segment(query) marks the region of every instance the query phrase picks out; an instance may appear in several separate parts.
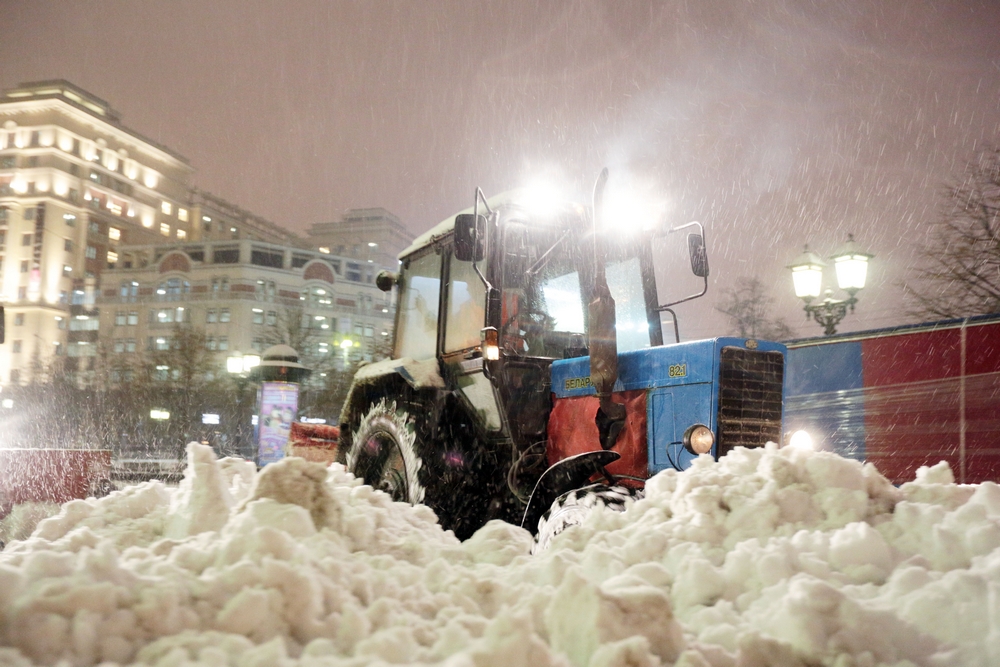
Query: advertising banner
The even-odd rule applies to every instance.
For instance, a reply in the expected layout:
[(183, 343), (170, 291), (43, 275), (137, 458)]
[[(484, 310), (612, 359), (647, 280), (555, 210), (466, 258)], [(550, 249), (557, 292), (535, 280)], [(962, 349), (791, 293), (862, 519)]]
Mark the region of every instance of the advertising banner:
[(273, 382), (264, 382), (261, 387), (260, 413), (258, 421), (258, 465), (263, 466), (284, 458), (285, 448), (289, 438), (291, 426), (296, 418), (299, 387), (297, 383)]

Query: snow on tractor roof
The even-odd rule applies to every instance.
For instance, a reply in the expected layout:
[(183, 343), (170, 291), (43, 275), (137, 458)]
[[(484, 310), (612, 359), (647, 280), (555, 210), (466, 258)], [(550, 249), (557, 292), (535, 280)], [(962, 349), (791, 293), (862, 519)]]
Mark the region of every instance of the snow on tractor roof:
[[(411, 245), (397, 256), (401, 260), (413, 253), (426, 247), (440, 238), (453, 232), (456, 215), (474, 212), (474, 207), (470, 207), (450, 216), (416, 238)], [(487, 203), (491, 209), (496, 210), (513, 206), (523, 206), (525, 197), (528, 190), (524, 188), (518, 188), (501, 193), (487, 199)], [(580, 206), (577, 202), (566, 200), (566, 206)], [(479, 213), (486, 214), (486, 208), (480, 204)]]

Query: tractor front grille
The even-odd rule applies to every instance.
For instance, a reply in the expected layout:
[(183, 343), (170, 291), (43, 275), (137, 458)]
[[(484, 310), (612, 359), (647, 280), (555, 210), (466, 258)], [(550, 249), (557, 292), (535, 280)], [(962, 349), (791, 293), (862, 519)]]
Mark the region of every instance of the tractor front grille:
[(779, 442), (781, 431), (784, 355), (777, 351), (760, 351), (728, 346), (721, 349), (718, 420), (718, 457), (723, 456), (737, 446), (750, 447), (761, 447), (768, 441)]

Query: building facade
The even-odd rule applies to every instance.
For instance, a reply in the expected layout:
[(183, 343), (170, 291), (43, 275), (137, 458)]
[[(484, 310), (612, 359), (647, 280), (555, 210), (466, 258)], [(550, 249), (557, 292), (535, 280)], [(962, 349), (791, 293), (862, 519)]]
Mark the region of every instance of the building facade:
[(162, 239), (184, 239), (191, 231), (189, 222), (178, 217), (186, 201), (191, 167), (185, 158), (121, 125), (119, 114), (104, 101), (64, 81), (32, 83), (5, 92), (0, 101), (0, 296), (6, 304), (10, 344), (0, 347), (0, 383), (22, 383), (30, 367), (47, 363), (53, 357), (62, 355), (68, 342), (72, 307), (93, 304), (103, 268), (116, 260), (116, 244), (152, 242)]
[(407, 248), (414, 238), (396, 216), (382, 208), (349, 209), (340, 221), (313, 224), (307, 231), (307, 239), (311, 247), (321, 252), (350, 258), (357, 264), (373, 264), (386, 267), (397, 267), (397, 255)]
[[(372, 273), (355, 274), (348, 270), (350, 259), (309, 250), (245, 239), (236, 241), (209, 241), (164, 245), (128, 246), (121, 249), (134, 258), (133, 266), (105, 270), (102, 290), (96, 300), (100, 335), (96, 345), (71, 343), (67, 351), (68, 358), (89, 356), (112, 359), (111, 367), (124, 366), (113, 361), (175, 349), (178, 324), (204, 332), (204, 343), (212, 358), (205, 369), (208, 374), (225, 374), (228, 356), (258, 354), (276, 342), (295, 342), (303, 359), (319, 369), (338, 369), (355, 360), (369, 360), (391, 335), (394, 313), (391, 295), (376, 289)], [(128, 381), (128, 377), (113, 377), (111, 381)]]
[[(0, 346), (0, 385), (26, 383), (34, 373), (57, 364), (84, 385), (92, 383), (100, 351), (156, 349), (182, 311), (181, 322), (202, 325), (220, 360), (232, 351), (251, 352), (266, 339), (259, 328), (293, 308), (304, 309), (331, 333), (329, 344), (358, 343), (352, 354), (371, 355), (377, 340), (391, 332), (391, 301), (374, 287), (374, 277), (381, 268), (396, 269), (396, 255), (412, 238), (396, 217), (383, 209), (350, 210), (340, 222), (314, 225), (306, 239), (219, 197), (190, 186), (194, 169), (184, 157), (124, 126), (118, 113), (107, 102), (65, 81), (28, 82), (0, 96), (0, 300), (7, 310), (7, 344)], [(165, 319), (168, 306), (175, 309), (172, 319)]]

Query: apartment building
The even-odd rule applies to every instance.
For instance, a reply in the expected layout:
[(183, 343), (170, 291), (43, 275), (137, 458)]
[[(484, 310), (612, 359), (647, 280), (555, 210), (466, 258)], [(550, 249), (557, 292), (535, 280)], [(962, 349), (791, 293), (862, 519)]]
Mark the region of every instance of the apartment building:
[[(33, 367), (58, 363), (85, 385), (92, 379), (99, 346), (111, 349), (154, 346), (171, 324), (155, 305), (170, 302), (174, 308), (191, 308), (183, 321), (205, 323), (221, 359), (228, 350), (249, 351), (261, 346), (257, 318), (267, 323), (278, 306), (306, 305), (318, 324), (364, 345), (354, 352), (369, 355), (369, 342), (392, 325), (386, 296), (373, 287), (377, 270), (397, 267), (395, 256), (412, 238), (396, 217), (383, 209), (350, 210), (341, 222), (315, 224), (307, 239), (190, 184), (194, 170), (186, 158), (123, 125), (120, 114), (105, 101), (65, 80), (25, 83), (0, 95), (0, 299), (7, 311), (7, 344), (0, 346), (0, 385), (25, 383)], [(127, 324), (143, 332), (125, 336), (118, 322), (122, 311)], [(226, 312), (230, 322), (209, 320)], [(146, 320), (130, 324), (140, 311)], [(219, 333), (227, 323), (233, 334)]]
[(397, 266), (397, 255), (408, 247), (414, 238), (396, 216), (382, 208), (349, 209), (339, 221), (313, 224), (307, 231), (306, 238), (311, 246), (321, 252), (351, 258), (355, 264), (372, 264), (389, 267)]
[(374, 269), (358, 274), (347, 270), (351, 259), (303, 249), (244, 239), (235, 241), (211, 241), (124, 247), (122, 251), (134, 258), (132, 266), (113, 267), (104, 272), (103, 287), (97, 301), (101, 349), (92, 344), (69, 344), (68, 357), (109, 355), (112, 359), (127, 360), (127, 355), (171, 350), (176, 324), (188, 324), (205, 331), (205, 343), (213, 359), (205, 371), (212, 374), (225, 373), (227, 357), (243, 354), (258, 354), (273, 343), (280, 330), (299, 324), (312, 332), (306, 336), (308, 349), (298, 350), (307, 359), (328, 361), (327, 368), (338, 368), (359, 358), (369, 360), (378, 345), (391, 335), (394, 313), (391, 296), (375, 288)]
[(0, 383), (19, 383), (32, 358), (45, 362), (66, 348), (72, 306), (93, 303), (103, 269), (116, 259), (116, 244), (153, 242), (159, 239), (184, 239), (191, 231), (189, 222), (176, 216), (188, 198), (188, 180), (193, 170), (186, 158), (121, 125), (119, 114), (106, 102), (63, 80), (25, 84), (0, 96), (0, 297), (7, 307), (10, 343), (0, 347)]

